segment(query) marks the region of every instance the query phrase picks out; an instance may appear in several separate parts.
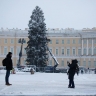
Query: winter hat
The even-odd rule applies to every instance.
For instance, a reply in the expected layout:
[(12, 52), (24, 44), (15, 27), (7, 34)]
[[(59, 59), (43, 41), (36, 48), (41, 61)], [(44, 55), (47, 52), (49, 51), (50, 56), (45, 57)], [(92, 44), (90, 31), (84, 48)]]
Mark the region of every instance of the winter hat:
[(12, 52), (8, 52), (7, 56), (5, 57), (10, 58), (12, 56), (9, 56), (13, 53)]
[(11, 55), (13, 53), (11, 52), (7, 53)]
[(75, 59), (75, 62), (78, 63), (77, 59)]

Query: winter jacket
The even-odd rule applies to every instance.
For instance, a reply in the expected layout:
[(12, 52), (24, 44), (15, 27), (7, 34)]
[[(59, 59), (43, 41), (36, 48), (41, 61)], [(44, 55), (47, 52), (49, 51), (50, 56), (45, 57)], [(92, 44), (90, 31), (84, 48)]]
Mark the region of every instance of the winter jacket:
[(6, 70), (12, 70), (13, 68), (12, 60), (10, 55), (9, 53), (6, 57)]
[(75, 75), (76, 69), (77, 67), (78, 69), (78, 66), (75, 62), (75, 60), (72, 60), (72, 64), (68, 63), (70, 64), (68, 64), (69, 68), (68, 74)]

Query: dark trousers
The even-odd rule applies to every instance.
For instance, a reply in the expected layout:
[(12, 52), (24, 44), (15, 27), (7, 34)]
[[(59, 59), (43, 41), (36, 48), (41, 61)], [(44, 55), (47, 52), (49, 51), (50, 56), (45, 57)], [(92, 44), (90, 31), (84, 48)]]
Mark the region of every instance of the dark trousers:
[(10, 83), (9, 82), (10, 70), (6, 70), (6, 74), (5, 79), (6, 84)]
[(69, 74), (69, 87), (75, 87), (74, 80), (74, 74)]

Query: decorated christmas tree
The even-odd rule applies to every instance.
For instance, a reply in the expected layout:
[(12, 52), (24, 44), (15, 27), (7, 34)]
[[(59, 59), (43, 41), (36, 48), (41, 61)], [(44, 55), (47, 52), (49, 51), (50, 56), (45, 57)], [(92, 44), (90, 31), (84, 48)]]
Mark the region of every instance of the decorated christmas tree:
[(27, 58), (26, 60), (27, 64), (32, 65), (36, 65), (38, 67), (43, 67), (47, 65), (48, 59), (48, 50), (47, 52), (48, 48), (48, 42), (51, 40), (47, 39), (46, 26), (45, 22), (43, 21), (45, 21), (43, 13), (41, 9), (40, 9), (37, 5), (35, 9), (34, 9), (30, 18), (31, 18), (28, 25), (29, 26), (28, 35), (29, 41), (26, 43), (28, 44), (26, 48)]

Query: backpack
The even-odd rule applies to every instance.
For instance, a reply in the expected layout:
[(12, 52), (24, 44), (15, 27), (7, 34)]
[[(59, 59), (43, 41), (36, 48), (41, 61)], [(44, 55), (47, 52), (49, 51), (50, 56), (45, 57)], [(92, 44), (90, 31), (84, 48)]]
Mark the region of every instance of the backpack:
[(2, 65), (5, 66), (6, 66), (6, 58), (2, 60)]

